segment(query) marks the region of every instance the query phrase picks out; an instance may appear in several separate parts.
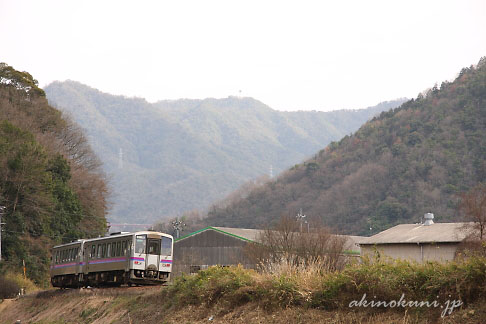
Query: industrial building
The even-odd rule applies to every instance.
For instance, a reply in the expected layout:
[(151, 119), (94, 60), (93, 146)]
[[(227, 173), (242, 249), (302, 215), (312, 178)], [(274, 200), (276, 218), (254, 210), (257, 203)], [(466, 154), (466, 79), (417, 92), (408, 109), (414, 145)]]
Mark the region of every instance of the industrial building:
[[(174, 256), (173, 273), (177, 275), (182, 272), (187, 273), (194, 273), (198, 271), (214, 265), (228, 266), (240, 264), (246, 268), (255, 268), (256, 264), (249, 259), (245, 252), (245, 247), (250, 243), (258, 241), (264, 230), (232, 228), (222, 227), (207, 227), (182, 237), (174, 242)], [(353, 236), (347, 236), (346, 249), (354, 255), (359, 256), (359, 246), (355, 243), (364, 238)]]
[(460, 243), (472, 232), (472, 223), (433, 223), (434, 214), (428, 213), (424, 217), (426, 222), (419, 224), (401, 224), (359, 241), (362, 256), (367, 255), (372, 256), (377, 254), (395, 259), (400, 258), (419, 262), (432, 261), (446, 262), (454, 259)]

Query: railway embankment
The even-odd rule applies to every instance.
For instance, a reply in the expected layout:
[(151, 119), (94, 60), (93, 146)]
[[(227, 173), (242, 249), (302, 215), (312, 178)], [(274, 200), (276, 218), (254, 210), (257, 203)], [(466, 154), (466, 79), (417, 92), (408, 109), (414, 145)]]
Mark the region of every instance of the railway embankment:
[(444, 264), (434, 263), (418, 264), (401, 261), (385, 262), (377, 261), (351, 265), (338, 272), (325, 272), (317, 266), (302, 268), (288, 265), (260, 273), (238, 267), (212, 268), (200, 272), (196, 275), (177, 277), (169, 286), (73, 289), (40, 291), (12, 300), (6, 300), (0, 303), (0, 323), (14, 323), (19, 320), (23, 323), (206, 323), (307, 323), (313, 322), (340, 323), (485, 323), (486, 316), (486, 258), (472, 258), (467, 260)]

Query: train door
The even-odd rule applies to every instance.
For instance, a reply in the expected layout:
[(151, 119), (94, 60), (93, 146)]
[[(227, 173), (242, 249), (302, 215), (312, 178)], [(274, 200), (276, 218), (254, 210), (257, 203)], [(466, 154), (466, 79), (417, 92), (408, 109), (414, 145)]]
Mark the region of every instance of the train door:
[(147, 251), (146, 270), (151, 271), (155, 271), (157, 272), (152, 274), (154, 275), (158, 275), (160, 259), (160, 252), (161, 242), (160, 238), (151, 238), (149, 237), (147, 241)]
[(130, 268), (137, 270), (145, 270), (146, 268), (146, 253), (147, 235), (136, 235), (135, 238), (135, 244), (134, 248), (133, 255), (131, 258), (132, 263), (132, 267)]
[(83, 252), (83, 245), (81, 242), (81, 245), (77, 247), (75, 247), (75, 260), (76, 264), (75, 273), (77, 274), (82, 273)]
[(85, 257), (86, 255), (85, 261), (85, 263), (84, 272), (86, 276), (91, 270), (92, 265), (91, 267), (92, 260), (96, 259), (96, 244), (94, 243), (89, 244), (91, 245), (85, 245)]
[(168, 237), (162, 236), (161, 246), (160, 261), (160, 271), (167, 272), (171, 272), (172, 264), (172, 249), (173, 245), (172, 238)]

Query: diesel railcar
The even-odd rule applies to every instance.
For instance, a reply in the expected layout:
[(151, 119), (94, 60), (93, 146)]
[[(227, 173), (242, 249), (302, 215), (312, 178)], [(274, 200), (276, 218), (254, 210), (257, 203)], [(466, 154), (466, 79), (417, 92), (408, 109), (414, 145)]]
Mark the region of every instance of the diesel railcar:
[(130, 285), (134, 284), (141, 285), (161, 284), (168, 281), (172, 268), (173, 252), (173, 236), (164, 233), (147, 231), (141, 231), (132, 233), (115, 233), (109, 236), (91, 239), (83, 239), (73, 242), (53, 247), (50, 271), (51, 282), (54, 287), (69, 288), (75, 288), (91, 286), (118, 286), (124, 284)]

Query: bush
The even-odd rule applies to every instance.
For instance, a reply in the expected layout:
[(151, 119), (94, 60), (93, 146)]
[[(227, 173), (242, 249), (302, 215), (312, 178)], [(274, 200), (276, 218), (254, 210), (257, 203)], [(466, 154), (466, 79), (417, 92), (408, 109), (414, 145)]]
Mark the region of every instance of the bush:
[[(221, 267), (215, 266), (199, 272), (195, 275), (191, 276), (183, 275), (177, 278), (172, 286), (170, 286), (167, 293), (173, 298), (176, 304), (180, 306), (187, 304), (201, 304), (211, 305), (224, 296), (227, 302), (234, 303), (243, 300), (247, 300), (249, 295), (244, 293), (244, 289), (237, 291), (243, 287), (252, 286), (255, 273), (250, 270), (246, 270), (240, 266), (236, 267)], [(228, 298), (229, 295), (233, 298)]]
[[(164, 290), (165, 297), (179, 307), (189, 304), (203, 304), (209, 307), (219, 303), (229, 309), (254, 300), (268, 309), (281, 307), (302, 306), (325, 309), (349, 309), (350, 302), (354, 300), (359, 301), (365, 293), (368, 300), (385, 301), (399, 300), (402, 295), (409, 301), (438, 302), (442, 303), (448, 300), (459, 300), (466, 305), (486, 298), (486, 257), (472, 257), (468, 259), (445, 263), (429, 262), (421, 264), (402, 260), (368, 260), (364, 259), (362, 263), (349, 265), (343, 271), (320, 271), (321, 267), (296, 267), (286, 263), (272, 272), (259, 273), (239, 267), (212, 267), (193, 276), (184, 275), (176, 279), (169, 289)], [(425, 311), (415, 307), (411, 311)]]
[(18, 287), (23, 288), (25, 293), (28, 293), (36, 291), (40, 289), (38, 286), (36, 286), (32, 280), (24, 278), (25, 277), (21, 274), (17, 273), (7, 272), (4, 276), (6, 280), (10, 281), (16, 284)]
[(16, 282), (6, 278), (7, 277), (1, 276), (0, 277), (0, 299), (13, 298), (19, 294), (20, 288)]
[(398, 300), (403, 293), (408, 300), (428, 301), (454, 299), (458, 299), (466, 304), (486, 296), (486, 258), (474, 257), (466, 260), (445, 263), (429, 262), (422, 264), (401, 260), (390, 260), (386, 261), (366, 260), (361, 264), (349, 266), (341, 272), (324, 274), (321, 279), (320, 287), (312, 291), (311, 306), (329, 309), (347, 307), (351, 300), (359, 299), (364, 294), (371, 296), (376, 300)]

